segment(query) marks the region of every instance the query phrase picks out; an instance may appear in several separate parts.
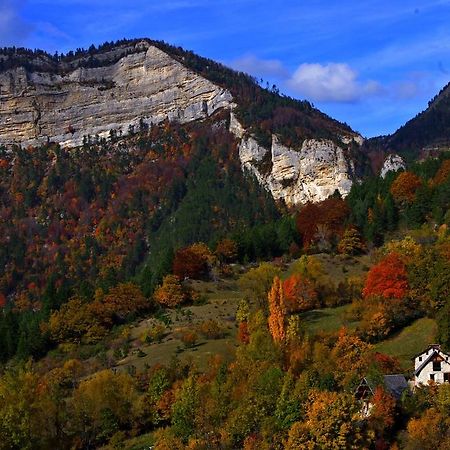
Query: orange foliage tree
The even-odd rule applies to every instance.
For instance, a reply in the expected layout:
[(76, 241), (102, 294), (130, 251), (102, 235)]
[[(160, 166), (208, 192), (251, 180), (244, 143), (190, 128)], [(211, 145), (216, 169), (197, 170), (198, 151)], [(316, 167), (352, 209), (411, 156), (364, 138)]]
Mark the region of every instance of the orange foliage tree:
[(183, 288), (179, 278), (174, 275), (168, 275), (164, 277), (163, 282), (155, 291), (154, 296), (155, 301), (161, 305), (173, 308), (181, 304), (187, 300), (187, 294)]
[(400, 203), (411, 203), (414, 201), (416, 192), (417, 190), (422, 184), (420, 177), (410, 172), (401, 172), (394, 181), (391, 186), (390, 190), (394, 200)]
[(373, 296), (381, 296), (385, 298), (393, 298), (400, 299), (404, 298), (409, 288), (406, 268), (400, 257), (395, 253), (390, 253), (377, 264), (372, 267), (368, 274), (363, 292), (363, 297), (365, 298)]
[(273, 283), (273, 284), (268, 296), (269, 304), (269, 314), (268, 323), (270, 332), (274, 341), (278, 343), (283, 343), (286, 339), (286, 309), (282, 283), (279, 277), (275, 277)]
[(295, 274), (283, 281), (283, 289), (285, 302), (287, 309), (291, 312), (297, 312), (310, 310), (318, 306), (318, 300), (316, 291), (314, 289), (313, 283), (305, 277), (299, 274)]
[(113, 288), (103, 297), (102, 302), (105, 308), (106, 308), (115, 316), (122, 319), (129, 315), (129, 314), (143, 310), (149, 307), (150, 305), (149, 301), (144, 297), (139, 287), (131, 282), (126, 283), (122, 283)]
[(224, 239), (218, 242), (215, 253), (220, 262), (230, 263), (236, 260), (238, 254), (238, 250), (236, 242), (230, 239)]

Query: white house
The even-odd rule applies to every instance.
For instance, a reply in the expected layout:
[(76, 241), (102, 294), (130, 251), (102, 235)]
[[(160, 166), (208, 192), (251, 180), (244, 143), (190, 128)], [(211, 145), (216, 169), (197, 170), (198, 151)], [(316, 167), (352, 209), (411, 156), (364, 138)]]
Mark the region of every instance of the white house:
[(413, 358), (414, 362), (414, 384), (416, 387), (422, 384), (428, 384), (429, 381), (433, 381), (436, 383), (450, 382), (450, 355), (443, 352), (438, 344), (432, 344), (425, 350)]

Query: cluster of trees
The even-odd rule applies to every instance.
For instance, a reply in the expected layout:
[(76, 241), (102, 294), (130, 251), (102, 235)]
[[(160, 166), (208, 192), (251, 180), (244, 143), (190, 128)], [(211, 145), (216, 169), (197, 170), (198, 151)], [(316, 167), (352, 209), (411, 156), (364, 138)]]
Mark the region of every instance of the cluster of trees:
[(450, 225), (450, 194), (449, 161), (450, 155), (442, 153), (439, 157), (414, 164), (405, 172), (394, 173), (390, 172), (384, 179), (380, 177), (370, 177), (359, 184), (354, 184), (346, 201), (351, 210), (350, 221), (360, 230), (367, 241), (372, 242), (376, 245), (381, 245), (385, 234), (396, 230), (400, 227), (417, 228), (428, 222), (433, 222), (438, 226), (443, 224)]
[[(127, 438), (154, 431), (155, 449), (287, 448), (389, 448), (395, 436), (403, 449), (431, 448), (430, 443), (440, 446), (447, 439), (448, 413), (450, 406), (448, 385), (425, 387), (413, 395), (405, 394), (399, 403), (383, 388), (382, 375), (399, 371), (399, 362), (393, 358), (376, 352), (358, 333), (342, 329), (338, 332), (319, 335), (313, 339), (303, 332), (301, 320), (287, 306), (290, 286), (275, 276), (269, 288), (264, 310), (240, 306), (237, 316), (238, 321), (245, 324), (245, 332), (241, 333), (235, 357), (229, 364), (218, 357), (210, 359), (206, 371), (200, 372), (192, 363), (175, 361), (167, 366), (158, 365), (135, 372), (100, 370), (92, 373), (87, 365), (76, 359), (66, 359), (52, 366), (28, 363), (6, 370), (0, 379), (0, 449), (91, 448), (107, 444), (109, 448), (120, 448)], [(361, 405), (352, 393), (363, 376), (370, 376), (377, 386), (372, 402), (374, 406), (369, 417), (361, 415)], [(216, 333), (217, 325), (209, 321), (201, 325), (201, 333)], [(377, 283), (369, 281), (363, 292), (380, 291)]]
[[(213, 127), (208, 123), (199, 123), (186, 126), (166, 122), (141, 131), (130, 138), (85, 145), (72, 151), (63, 150), (53, 144), (37, 148), (15, 148), (10, 152), (0, 147), (0, 292), (3, 311), (0, 315), (0, 360), (5, 361), (15, 355), (22, 357), (43, 355), (48, 348), (48, 342), (40, 331), (42, 323), (48, 322), (51, 314), (74, 296), (85, 302), (91, 302), (100, 288), (106, 294), (117, 285), (131, 281), (138, 285), (145, 297), (150, 297), (165, 275), (172, 273), (174, 258), (181, 277), (189, 276), (181, 266), (192, 266), (194, 260), (176, 258), (177, 250), (195, 242), (206, 242), (213, 248), (227, 235), (278, 220), (280, 215), (272, 199), (255, 181), (242, 173), (234, 140), (226, 128)], [(215, 257), (225, 263), (236, 258), (254, 258), (249, 248), (262, 248), (262, 244), (250, 239), (244, 243), (223, 241)], [(285, 229), (284, 221), (273, 228)], [(281, 245), (288, 246), (286, 238)]]

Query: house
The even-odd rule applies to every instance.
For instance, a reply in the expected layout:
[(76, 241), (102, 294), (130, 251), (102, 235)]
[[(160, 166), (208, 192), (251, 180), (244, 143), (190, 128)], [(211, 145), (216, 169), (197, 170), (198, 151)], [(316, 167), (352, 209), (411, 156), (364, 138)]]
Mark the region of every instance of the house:
[(450, 355), (442, 351), (439, 344), (432, 344), (422, 352), (414, 357), (414, 384), (416, 388), (422, 384), (428, 384), (431, 380), (438, 384), (446, 382), (450, 382)]
[(368, 377), (363, 378), (354, 393), (355, 398), (363, 404), (360, 413), (363, 418), (370, 416), (370, 412), (373, 407), (372, 399), (375, 393), (376, 387), (379, 386), (383, 387), (385, 391), (391, 395), (396, 401), (399, 401), (403, 393), (408, 387), (408, 383), (403, 374), (393, 374), (391, 375), (384, 375), (381, 380), (375, 381)]

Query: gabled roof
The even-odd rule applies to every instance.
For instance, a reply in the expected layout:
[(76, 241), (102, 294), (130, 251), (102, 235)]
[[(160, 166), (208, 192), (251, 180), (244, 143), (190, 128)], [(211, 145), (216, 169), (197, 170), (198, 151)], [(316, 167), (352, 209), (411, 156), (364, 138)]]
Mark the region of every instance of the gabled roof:
[(426, 354), (428, 351), (432, 350), (440, 352), (449, 357), (450, 357), (450, 354), (444, 353), (446, 352), (442, 351), (440, 344), (430, 344), (426, 349), (419, 353), (413, 356), (411, 359), (413, 359), (413, 360), (419, 356)]
[[(403, 374), (394, 374), (390, 375), (383, 375), (383, 384), (386, 391), (398, 400), (401, 396), (404, 390), (408, 388), (408, 384), (406, 379)], [(363, 394), (368, 391), (372, 395), (374, 395), (376, 387), (382, 383), (373, 380), (368, 377), (364, 377), (361, 381), (357, 388), (355, 389), (354, 396), (362, 398)]]
[(400, 374), (395, 374), (391, 375), (384, 375), (384, 384), (387, 391), (397, 399), (401, 399), (400, 398), (404, 390), (408, 389), (408, 384), (406, 379), (404, 375)]
[(450, 356), (443, 352), (438, 350), (434, 350), (425, 360), (415, 371), (413, 375), (418, 376), (420, 373), (429, 363), (434, 357), (438, 356), (440, 357), (439, 353), (442, 353), (447, 356)]

